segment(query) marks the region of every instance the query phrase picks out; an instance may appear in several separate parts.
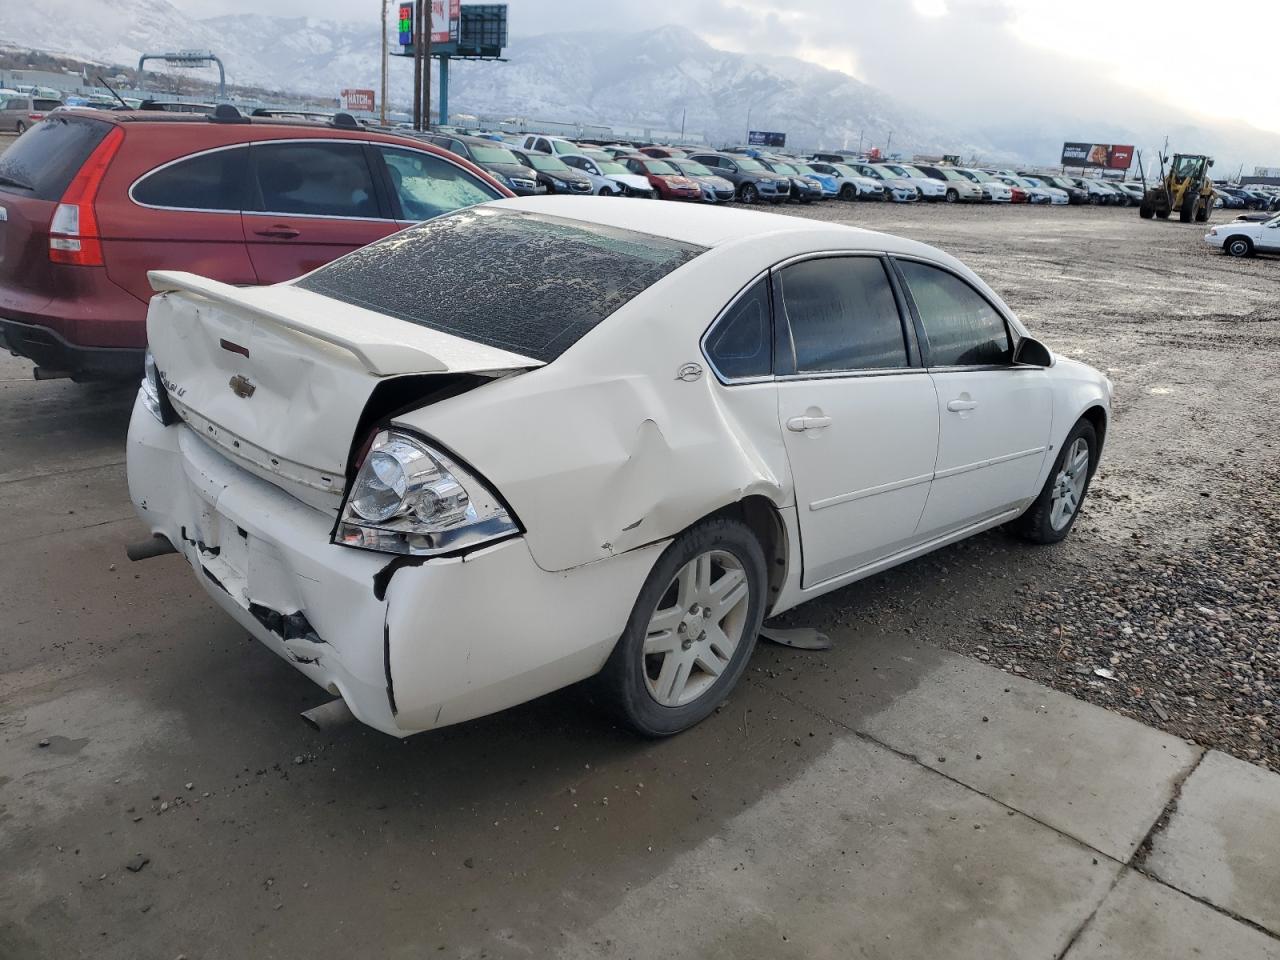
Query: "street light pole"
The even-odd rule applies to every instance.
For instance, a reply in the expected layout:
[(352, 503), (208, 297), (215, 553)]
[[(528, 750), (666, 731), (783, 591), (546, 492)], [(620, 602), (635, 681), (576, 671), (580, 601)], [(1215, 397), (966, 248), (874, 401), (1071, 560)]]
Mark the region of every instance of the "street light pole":
[(752, 108), (750, 104), (747, 113), (746, 125), (747, 131), (747, 144), (750, 145), (750, 119)]
[(382, 0), (381, 35), (381, 80), (380, 103), (380, 123), (385, 126), (387, 122), (388, 57), (388, 44), (387, 37), (389, 0)]

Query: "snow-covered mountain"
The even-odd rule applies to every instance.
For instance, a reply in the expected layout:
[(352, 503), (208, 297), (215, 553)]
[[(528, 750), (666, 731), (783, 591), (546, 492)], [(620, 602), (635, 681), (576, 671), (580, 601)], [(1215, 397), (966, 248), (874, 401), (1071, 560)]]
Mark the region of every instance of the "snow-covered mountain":
[[(684, 27), (664, 26), (634, 34), (603, 31), (512, 37), (505, 63), (455, 62), (451, 71), (451, 113), (676, 130), (705, 134), (712, 142), (741, 141), (747, 128), (783, 131), (800, 147), (883, 146), (891, 140), (894, 151), (978, 155), (993, 162), (1054, 163), (1063, 138), (1106, 135), (1116, 142), (1152, 147), (1169, 135), (1174, 148), (1214, 152), (1223, 166), (1280, 155), (1280, 137), (1244, 125), (1186, 117), (1168, 106), (1129, 93), (1110, 107), (1111, 123), (1100, 123), (1095, 109), (1074, 116), (1070, 95), (1059, 105), (1046, 104), (1034, 121), (988, 125), (932, 116), (844, 73), (794, 58), (729, 52), (715, 48)], [(372, 3), (366, 20), (346, 22), (247, 13), (195, 20), (164, 0), (5, 0), (0, 5), (0, 47), (38, 49), (111, 65), (134, 65), (141, 53), (200, 48), (215, 51), (226, 64), (228, 83), (333, 98), (343, 87), (379, 87), (379, 28)], [(412, 71), (408, 59), (391, 58), (391, 104), (408, 106)]]
[[(450, 111), (586, 123), (622, 123), (669, 129), (702, 133), (714, 140), (743, 139), (749, 118), (751, 128), (785, 131), (793, 143), (819, 146), (885, 142), (892, 131), (893, 144), (907, 150), (965, 152), (990, 146), (960, 138), (939, 121), (920, 114), (846, 74), (788, 57), (746, 55), (717, 50), (683, 27), (667, 26), (635, 34), (588, 32), (512, 38), (508, 63), (454, 63), (451, 78)], [(142, 52), (205, 48), (215, 51), (226, 64), (228, 82), (331, 97), (344, 87), (378, 87), (378, 22), (343, 22), (253, 14), (191, 19), (165, 0), (42, 0), (37, 4), (7, 3), (0, 7), (0, 42), (9, 47), (28, 47), (109, 64), (134, 65)], [(392, 102), (409, 102), (412, 64), (403, 58), (391, 59)]]

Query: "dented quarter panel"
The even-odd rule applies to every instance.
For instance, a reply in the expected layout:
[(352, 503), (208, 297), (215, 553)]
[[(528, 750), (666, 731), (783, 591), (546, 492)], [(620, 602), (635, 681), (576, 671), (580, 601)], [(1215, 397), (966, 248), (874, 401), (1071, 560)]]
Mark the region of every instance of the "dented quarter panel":
[[(532, 554), (541, 568), (558, 572), (673, 535), (713, 511), (751, 495), (762, 495), (780, 508), (792, 502), (793, 489), (777, 416), (776, 392), (771, 383), (727, 387), (717, 382), (698, 346), (702, 334), (748, 279), (793, 248), (791, 242), (761, 243), (751, 245), (751, 263), (718, 247), (673, 273), (626, 305), (549, 365), (400, 416), (396, 423), (438, 440), (492, 480), (523, 523)], [(677, 379), (677, 372), (687, 363), (698, 363), (704, 372), (692, 381)]]

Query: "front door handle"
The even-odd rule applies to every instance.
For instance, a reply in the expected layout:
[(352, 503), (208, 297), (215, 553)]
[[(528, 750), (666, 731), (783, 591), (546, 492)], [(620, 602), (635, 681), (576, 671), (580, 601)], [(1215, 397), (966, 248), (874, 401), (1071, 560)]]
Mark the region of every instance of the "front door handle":
[(825, 428), (831, 424), (832, 420), (830, 416), (799, 416), (791, 418), (786, 421), (787, 428), (794, 432), (800, 432)]
[(973, 410), (978, 406), (978, 402), (968, 399), (953, 399), (947, 403), (947, 409), (951, 412), (961, 412)]
[(260, 236), (287, 239), (295, 238), (300, 235), (300, 231), (294, 228), (284, 225), (277, 224), (263, 230), (254, 232)]

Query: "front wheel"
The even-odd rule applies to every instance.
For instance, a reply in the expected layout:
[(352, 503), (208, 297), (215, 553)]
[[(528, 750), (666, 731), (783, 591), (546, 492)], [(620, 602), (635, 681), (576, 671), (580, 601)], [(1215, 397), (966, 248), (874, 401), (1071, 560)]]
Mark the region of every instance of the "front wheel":
[(763, 618), (767, 581), (765, 556), (755, 535), (742, 522), (724, 517), (705, 520), (678, 536), (660, 556), (639, 594), (624, 631), (598, 679), (610, 704), (626, 723), (644, 736), (657, 737), (673, 735), (703, 720), (725, 699), (740, 677), (752, 653)]
[(743, 186), (741, 190), (741, 199), (743, 203), (750, 204), (756, 204), (759, 200), (759, 193), (758, 189), (754, 184), (748, 183)]
[(1078, 516), (1098, 460), (1099, 451), (1096, 432), (1089, 420), (1081, 419), (1068, 435), (1040, 494), (1023, 515), (1013, 522), (1015, 530), (1023, 537), (1032, 542), (1044, 544), (1056, 543), (1066, 538)]
[(846, 201), (854, 201), (857, 197), (858, 191), (854, 185), (846, 183), (841, 186), (839, 193), (839, 199)]
[(949, 188), (945, 195), (945, 201), (948, 203), (956, 203), (959, 199), (958, 191), (953, 188)]

